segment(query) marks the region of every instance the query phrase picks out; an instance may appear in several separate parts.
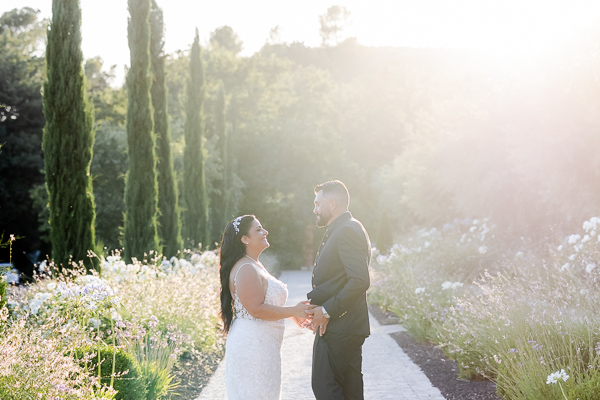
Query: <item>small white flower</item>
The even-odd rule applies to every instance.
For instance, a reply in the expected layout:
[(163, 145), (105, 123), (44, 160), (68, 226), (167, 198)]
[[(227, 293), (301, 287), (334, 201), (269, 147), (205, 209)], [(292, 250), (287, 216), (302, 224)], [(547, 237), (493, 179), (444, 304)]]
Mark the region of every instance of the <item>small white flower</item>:
[(570, 264), (569, 263), (565, 263), (562, 267), (561, 265), (560, 271), (564, 271), (568, 269), (570, 266)]
[(34, 298), (42, 300), (42, 302), (44, 302), (49, 299), (52, 295), (51, 293), (41, 292), (34, 294)]
[(569, 375), (567, 375), (563, 368), (560, 371), (554, 372), (549, 375), (548, 375), (546, 384), (554, 384), (561, 380), (565, 382), (569, 379)]
[(43, 303), (43, 300), (37, 298), (33, 298), (35, 299), (30, 300), (28, 306), (29, 304), (29, 309), (31, 313), (32, 314), (36, 315), (38, 312)]
[(486, 254), (488, 249), (487, 246), (480, 246), (478, 250), (479, 253), (483, 255), (484, 254)]
[(376, 260), (378, 264), (382, 264), (386, 262), (387, 261), (387, 257), (383, 255), (382, 256), (381, 254), (377, 256)]
[(414, 293), (417, 294), (419, 294), (425, 292), (425, 288), (423, 287), (420, 287), (416, 288)]
[(463, 283), (461, 282), (454, 282), (452, 285), (452, 289), (456, 289), (463, 286)]
[(478, 229), (477, 228), (476, 226), (472, 226), (469, 230), (472, 234), (474, 232)]
[(56, 282), (49, 282), (46, 286), (48, 290), (54, 290), (57, 286)]
[(41, 262), (38, 267), (39, 272), (44, 272), (46, 270), (47, 266), (47, 264), (45, 260)]
[(576, 254), (571, 254), (573, 255), (570, 255), (568, 259), (571, 261), (574, 261), (576, 257)]
[(557, 249), (560, 253), (563, 249), (563, 245), (559, 245), (557, 248)]
[(443, 291), (444, 290), (451, 289), (452, 287), (452, 282), (448, 281), (444, 281), (446, 282), (443, 282), (441, 286)]
[(13, 269), (6, 274), (6, 282), (10, 284), (15, 284), (19, 283), (19, 275), (17, 270), (15, 269)]
[(569, 244), (574, 244), (578, 242), (581, 238), (580, 235), (576, 234), (573, 234), (569, 236), (568, 241)]
[(522, 259), (524, 256), (524, 252), (522, 251), (518, 251), (515, 255), (516, 258), (518, 259)]
[(591, 240), (590, 236), (586, 234), (581, 241), (581, 243), (585, 243)]
[(596, 267), (596, 264), (594, 263), (590, 263), (586, 265), (586, 271), (587, 273), (591, 273)]

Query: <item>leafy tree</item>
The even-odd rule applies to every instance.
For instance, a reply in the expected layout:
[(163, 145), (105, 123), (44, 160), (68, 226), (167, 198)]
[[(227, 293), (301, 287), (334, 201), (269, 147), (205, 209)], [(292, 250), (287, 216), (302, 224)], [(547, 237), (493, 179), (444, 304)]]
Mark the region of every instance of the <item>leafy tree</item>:
[(237, 34), (233, 30), (230, 26), (226, 25), (215, 29), (215, 31), (211, 33), (210, 40), (210, 44), (212, 49), (219, 48), (224, 49), (233, 53), (234, 54), (238, 54), (243, 48), (243, 44), (241, 40)]
[(232, 218), (233, 165), (233, 161), (231, 153), (231, 144), (226, 122), (226, 103), (224, 87), (220, 82), (218, 89), (217, 98), (214, 104), (215, 138), (218, 142), (218, 152), (220, 164), (220, 175), (215, 181), (211, 203), (219, 206), (210, 208), (211, 214), (212, 242), (219, 242), (223, 230), (226, 225)]
[(53, 2), (53, 16), (48, 35), (48, 43), (46, 52), (47, 68), (47, 80), (44, 84), (44, 112), (46, 119), (43, 141), (44, 158), (50, 211), (50, 237), (52, 244), (52, 256), (55, 262), (63, 268), (68, 268), (70, 260), (76, 261), (85, 260), (86, 268), (92, 268), (94, 258), (88, 257), (88, 251), (95, 250), (95, 210), (90, 173), (94, 137), (93, 126), (93, 107), (86, 94), (82, 67), (81, 36), (80, 30), (81, 12), (78, 0), (57, 1)]
[(185, 204), (183, 223), (184, 223), (184, 239), (187, 245), (195, 248), (199, 244), (208, 245), (210, 238), (208, 220), (208, 197), (206, 187), (205, 164), (205, 157), (203, 149), (204, 129), (204, 117), (203, 108), (206, 91), (204, 69), (202, 64), (198, 30), (196, 29), (195, 39), (191, 48), (190, 65), (187, 88), (185, 131), (184, 166), (183, 179), (183, 196)]
[(114, 80), (115, 65), (106, 70), (103, 67), (103, 60), (99, 57), (86, 60), (85, 68), (86, 81), (90, 95), (94, 99), (96, 130), (96, 135), (94, 145), (94, 156), (91, 166), (97, 215), (96, 222), (96, 241), (108, 250), (116, 250), (121, 248), (125, 208), (125, 177), (128, 167), (126, 120), (127, 100), (125, 89), (121, 87), (114, 88), (110, 85)]
[(115, 78), (115, 65), (111, 66), (108, 71), (103, 70), (104, 62), (99, 56), (86, 60), (84, 68), (88, 92), (93, 100), (95, 113), (95, 120), (96, 126), (103, 124), (109, 123), (117, 125), (124, 125), (126, 121), (126, 94), (123, 87), (115, 88), (111, 86)]
[[(47, 254), (50, 250), (48, 242), (44, 242), (38, 228), (37, 215), (34, 204), (29, 194), (33, 188), (44, 185), (42, 142), (44, 119), (42, 104), (41, 90), (45, 69), (45, 57), (39, 55), (47, 29), (47, 21), (38, 21), (37, 12), (29, 7), (4, 13), (0, 18), (0, 99), (0, 142), (3, 146), (0, 155), (0, 226), (6, 235), (13, 234), (22, 238), (14, 243), (13, 264), (27, 275), (31, 276), (33, 269), (32, 261), (36, 261), (40, 255)], [(0, 248), (0, 260), (8, 263), (9, 257), (7, 248)]]
[(322, 38), (322, 46), (337, 45), (341, 40), (341, 33), (348, 24), (348, 19), (351, 13), (345, 6), (333, 5), (327, 9), (327, 12), (319, 17), (320, 29), (320, 34)]
[(153, 79), (151, 96), (154, 108), (155, 131), (157, 136), (157, 145), (158, 161), (157, 170), (159, 194), (158, 198), (159, 218), (159, 231), (163, 246), (163, 255), (171, 257), (177, 254), (183, 247), (181, 235), (181, 226), (177, 190), (171, 154), (171, 139), (167, 111), (167, 95), (166, 91), (163, 29), (163, 16), (162, 11), (153, 0), (150, 18), (151, 32), (151, 52)]
[(127, 127), (129, 163), (129, 169), (126, 180), (125, 196), (126, 210), (124, 229), (124, 250), (126, 259), (142, 259), (151, 251), (160, 252), (157, 228), (157, 213), (158, 187), (156, 171), (155, 136), (153, 130), (153, 120), (151, 99), (150, 58), (150, 32), (149, 21), (151, 4), (151, 0), (128, 0), (130, 16), (128, 27), (128, 36), (131, 64), (127, 77), (128, 96)]

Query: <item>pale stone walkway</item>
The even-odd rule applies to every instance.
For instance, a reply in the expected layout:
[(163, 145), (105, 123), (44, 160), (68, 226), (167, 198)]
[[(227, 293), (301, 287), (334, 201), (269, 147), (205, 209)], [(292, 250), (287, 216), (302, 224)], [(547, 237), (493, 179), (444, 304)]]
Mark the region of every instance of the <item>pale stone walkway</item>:
[[(409, 358), (389, 335), (389, 334), (403, 329), (397, 325), (382, 326), (371, 316), (371, 336), (367, 338), (363, 347), (363, 369), (365, 388), (365, 400), (417, 400), (426, 399), (445, 400), (438, 389), (433, 386), (421, 370)], [(286, 329), (282, 349), (282, 400), (314, 400), (310, 383), (313, 336), (312, 331), (297, 328), (291, 321), (286, 320)], [(310, 289), (311, 275), (310, 271), (284, 271), (279, 278), (288, 285), (289, 294), (288, 305), (295, 304), (306, 299), (306, 294)], [(225, 398), (224, 363), (222, 363), (200, 395), (197, 400), (213, 400)]]

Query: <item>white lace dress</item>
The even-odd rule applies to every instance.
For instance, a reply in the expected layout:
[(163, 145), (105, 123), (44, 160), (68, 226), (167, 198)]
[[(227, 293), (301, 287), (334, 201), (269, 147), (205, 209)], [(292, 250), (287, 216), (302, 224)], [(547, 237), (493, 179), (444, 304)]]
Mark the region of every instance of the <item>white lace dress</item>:
[(235, 317), (227, 337), (225, 358), (226, 372), (226, 388), (228, 400), (275, 400), (280, 399), (281, 384), (281, 346), (284, 334), (284, 320), (272, 321), (266, 321), (254, 318), (249, 313), (243, 306), (237, 294), (237, 274), (241, 268), (251, 266), (267, 279), (267, 287), (265, 297), (265, 303), (284, 307), (288, 294), (286, 285), (271, 275), (267, 271), (252, 264), (246, 264), (239, 267), (234, 278), (234, 284), (236, 288), (234, 295), (234, 307)]

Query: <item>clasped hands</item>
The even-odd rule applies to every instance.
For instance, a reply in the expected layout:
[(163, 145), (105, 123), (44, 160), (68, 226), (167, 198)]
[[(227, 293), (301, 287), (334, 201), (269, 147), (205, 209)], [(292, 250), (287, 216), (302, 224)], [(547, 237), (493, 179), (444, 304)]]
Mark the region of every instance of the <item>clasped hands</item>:
[(304, 316), (295, 315), (292, 319), (300, 328), (307, 328), (312, 330), (315, 335), (318, 330), (321, 337), (325, 333), (329, 320), (323, 316), (322, 306), (310, 304), (310, 301), (302, 301), (295, 306), (303, 311)]

